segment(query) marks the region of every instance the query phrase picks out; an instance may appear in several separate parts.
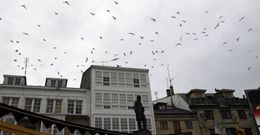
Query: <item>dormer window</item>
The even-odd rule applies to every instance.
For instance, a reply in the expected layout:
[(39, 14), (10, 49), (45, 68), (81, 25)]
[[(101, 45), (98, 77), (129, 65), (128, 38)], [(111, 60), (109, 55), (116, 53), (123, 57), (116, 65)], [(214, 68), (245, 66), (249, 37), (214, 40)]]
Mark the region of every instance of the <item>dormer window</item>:
[(15, 85), (20, 85), (21, 81), (21, 78), (16, 78), (15, 81)]
[(56, 80), (51, 80), (51, 87), (55, 87)]
[(159, 110), (166, 110), (166, 105), (160, 105), (159, 108)]
[(67, 79), (53, 78), (46, 78), (46, 81), (45, 86), (50, 87), (65, 88), (66, 88), (67, 83)]
[(58, 82), (58, 87), (62, 87), (62, 81), (60, 79)]
[(26, 84), (26, 77), (25, 76), (11, 75), (4, 75), (4, 80), (3, 84), (8, 85), (20, 85), (25, 86)]
[(13, 84), (13, 80), (14, 78), (13, 77), (9, 77), (8, 80), (8, 85), (12, 85)]

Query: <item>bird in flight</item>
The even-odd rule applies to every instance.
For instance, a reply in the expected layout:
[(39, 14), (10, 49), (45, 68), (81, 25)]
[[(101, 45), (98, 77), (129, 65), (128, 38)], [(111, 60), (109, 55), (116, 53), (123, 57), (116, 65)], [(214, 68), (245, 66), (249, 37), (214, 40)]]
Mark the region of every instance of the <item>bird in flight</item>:
[(214, 28), (215, 30), (218, 26), (219, 28), (219, 23), (217, 23), (217, 24)]
[(29, 34), (25, 32), (23, 32), (23, 34), (28, 36)]
[(234, 49), (230, 49), (230, 50), (227, 51), (229, 52), (234, 51), (232, 50)]
[(91, 12), (89, 13), (93, 16), (96, 14)]
[(115, 58), (110, 61), (116, 61), (120, 58)]
[(248, 70), (251, 70), (252, 67), (248, 67)]
[(128, 34), (132, 35), (136, 35), (133, 33), (128, 33)]
[(227, 44), (227, 41), (226, 41), (222, 43), (224, 44), (223, 45)]
[(240, 39), (240, 37), (239, 37), (236, 39), (237, 43)]
[(252, 28), (249, 28), (248, 31), (249, 32), (255, 29)]
[(115, 20), (116, 20), (116, 17), (114, 16), (111, 17)]
[(62, 2), (68, 5), (70, 5), (68, 1), (66, 1)]
[(176, 46), (181, 46), (182, 44), (181, 43), (177, 43)]
[(180, 12), (176, 12), (176, 14), (180, 14)]
[(157, 20), (154, 18), (149, 18), (154, 22)]
[(116, 5), (120, 2), (117, 1), (114, 1), (114, 2)]
[(55, 16), (56, 15), (60, 14), (58, 12), (54, 12)]
[(19, 5), (25, 9), (26, 9), (28, 8), (24, 5)]
[(245, 17), (244, 16), (240, 18), (239, 21), (240, 23)]

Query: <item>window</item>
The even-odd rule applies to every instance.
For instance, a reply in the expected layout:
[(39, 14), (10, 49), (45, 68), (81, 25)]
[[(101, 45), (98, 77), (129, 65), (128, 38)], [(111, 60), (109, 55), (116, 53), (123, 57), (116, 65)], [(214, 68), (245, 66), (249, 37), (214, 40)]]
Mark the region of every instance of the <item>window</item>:
[(19, 99), (19, 97), (3, 97), (3, 103), (7, 105), (12, 105), (10, 106), (18, 107)]
[(127, 99), (128, 109), (133, 109), (134, 107), (134, 95), (132, 94), (127, 94)]
[(216, 135), (215, 132), (215, 130), (213, 129), (209, 129), (210, 135)]
[(234, 128), (226, 128), (226, 135), (236, 135), (237, 133), (236, 134), (236, 129)]
[(135, 88), (139, 88), (140, 87), (139, 76), (138, 74), (133, 74), (133, 85)]
[(103, 77), (103, 85), (105, 86), (109, 86), (110, 85), (109, 81), (109, 77)]
[(103, 93), (104, 100), (103, 101), (104, 109), (110, 109), (110, 93)]
[(246, 110), (237, 110), (238, 114), (240, 119), (246, 119), (247, 117), (245, 111)]
[(117, 109), (119, 104), (118, 100), (119, 98), (118, 99), (118, 95), (119, 94), (115, 93), (110, 94), (112, 95), (112, 100), (111, 104), (112, 102), (112, 107), (113, 109)]
[(62, 100), (60, 99), (47, 99), (47, 102), (46, 113), (61, 113), (62, 104)]
[(120, 108), (122, 109), (126, 109), (126, 94), (119, 94), (119, 99), (120, 97), (119, 101), (120, 99)]
[(40, 112), (41, 100), (42, 99), (32, 98), (26, 98), (25, 101), (25, 110), (35, 112)]
[(160, 129), (163, 130), (168, 130), (168, 125), (167, 121), (161, 121), (160, 124)]
[(117, 72), (111, 72), (111, 86), (117, 86)]
[(133, 84), (132, 79), (132, 74), (130, 73), (126, 73), (125, 75), (126, 87), (133, 87), (132, 84)]
[(126, 127), (128, 127), (127, 122), (127, 118), (123, 118), (119, 119), (121, 120), (121, 131), (123, 132), (127, 132), (128, 128)]
[(8, 85), (12, 85), (13, 84), (13, 80), (14, 78), (13, 77), (9, 77), (8, 80)]
[(129, 130), (131, 131), (135, 131), (136, 129), (136, 119), (134, 118), (129, 118)]
[(245, 135), (253, 135), (251, 128), (244, 128), (244, 131)]
[(141, 87), (143, 88), (147, 88), (147, 82), (146, 75), (144, 74), (140, 74), (140, 79)]
[(149, 105), (148, 95), (142, 95), (142, 101), (144, 106), (146, 107), (150, 106)]
[(16, 78), (15, 81), (15, 85), (20, 85), (21, 79), (22, 78)]
[(177, 133), (181, 133), (182, 132), (181, 128), (180, 123), (179, 121), (173, 121), (173, 128), (176, 134)]
[(119, 86), (125, 86), (125, 74), (121, 72), (122, 73), (118, 73), (118, 76)]
[(119, 129), (119, 118), (112, 118), (112, 130), (118, 131)]
[(102, 83), (102, 72), (100, 71), (95, 71), (95, 81), (96, 85), (101, 85)]
[(213, 112), (214, 111), (211, 111), (207, 110), (209, 111), (205, 111), (205, 116), (206, 120), (213, 120), (214, 119)]
[(100, 117), (95, 117), (95, 127), (98, 128), (102, 128), (102, 118)]
[(221, 115), (223, 119), (231, 119), (232, 118), (230, 110), (221, 110), (220, 113), (221, 111)]
[(55, 87), (56, 80), (51, 80), (51, 87)]
[(134, 86), (135, 88), (139, 88), (140, 87), (139, 80), (140, 79), (133, 79)]
[(151, 123), (151, 119), (149, 118), (147, 118), (147, 126), (146, 124), (147, 128), (147, 129), (151, 131), (152, 127)]
[(68, 106), (67, 110), (68, 108), (67, 112), (70, 114), (81, 114), (82, 112), (82, 100), (68, 100)]
[(111, 129), (111, 118), (104, 118), (104, 129), (108, 130)]
[(109, 86), (110, 84), (109, 72), (103, 72), (103, 85), (105, 86)]
[(186, 119), (185, 124), (186, 129), (193, 129), (192, 121), (191, 120), (187, 120)]
[(74, 100), (68, 100), (68, 107), (67, 110), (68, 108), (67, 112), (70, 114), (73, 114), (74, 112)]
[(62, 86), (63, 81), (61, 80), (59, 80), (58, 83), (58, 88), (61, 88)]
[(102, 108), (102, 93), (95, 93), (95, 100), (96, 108)]

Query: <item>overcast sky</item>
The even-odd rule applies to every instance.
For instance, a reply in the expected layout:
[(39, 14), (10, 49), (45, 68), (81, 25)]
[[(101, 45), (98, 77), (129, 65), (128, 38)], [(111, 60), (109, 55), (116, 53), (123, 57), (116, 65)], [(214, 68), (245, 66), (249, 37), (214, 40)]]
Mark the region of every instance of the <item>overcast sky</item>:
[[(215, 88), (220, 89), (225, 88), (237, 90), (235, 96), (242, 96), (245, 89), (256, 88), (260, 87), (260, 17), (259, 13), (260, 5), (260, 0), (165, 0), (91, 0), (70, 0), (66, 2), (62, 0), (1, 0), (0, 11), (0, 75), (6, 74), (23, 75), (25, 57), (29, 58), (27, 77), (27, 85), (44, 85), (46, 77), (68, 78), (68, 87), (79, 87), (82, 73), (92, 64), (97, 65), (115, 66), (120, 65), (124, 67), (143, 68), (149, 69), (152, 96), (155, 100), (154, 92), (158, 91), (158, 98), (165, 96), (168, 85), (167, 67), (168, 67), (174, 88), (176, 93), (187, 92), (194, 88), (207, 89), (207, 92), (214, 92)], [(0, 77), (1, 84), (4, 77)]]

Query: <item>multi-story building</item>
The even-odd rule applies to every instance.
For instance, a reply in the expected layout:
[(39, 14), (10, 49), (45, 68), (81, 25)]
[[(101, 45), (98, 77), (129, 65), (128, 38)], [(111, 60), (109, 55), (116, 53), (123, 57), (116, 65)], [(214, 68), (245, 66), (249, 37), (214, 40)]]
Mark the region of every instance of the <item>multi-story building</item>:
[[(46, 78), (45, 86), (35, 86), (27, 85), (26, 78), (25, 76), (9, 75), (4, 75), (4, 80), (3, 84), (0, 84), (0, 102), (9, 105), (37, 113), (56, 118), (72, 122), (75, 122), (86, 125), (89, 125), (90, 107), (90, 91), (86, 89), (74, 88), (67, 88), (67, 79), (50, 78)], [(28, 128), (50, 133), (55, 134), (71, 134), (65, 130), (59, 131), (55, 125), (53, 125), (49, 128), (46, 128), (44, 124), (40, 122), (34, 125), (31, 124), (28, 118), (25, 118), (16, 122), (14, 118), (10, 114), (2, 118), (4, 121), (8, 121)], [(75, 131), (74, 135), (75, 134), (79, 134), (79, 131)], [(0, 135), (5, 134), (2, 130)]]
[(156, 129), (158, 135), (201, 135), (200, 128), (196, 112), (192, 112), (189, 107), (189, 105), (180, 95), (176, 94), (174, 94), (172, 85), (169, 87), (171, 88), (166, 90), (167, 94), (167, 96), (163, 98), (153, 101), (154, 107), (154, 113), (155, 117)]
[(194, 89), (186, 94), (180, 94), (188, 103), (192, 111), (197, 113), (202, 135), (213, 135), (217, 131), (218, 134), (223, 133), (227, 135), (235, 135), (239, 133), (237, 132), (242, 132), (246, 135), (259, 135), (254, 119), (254, 117), (251, 112), (249, 105), (246, 98), (239, 98), (234, 96), (233, 94), (235, 90), (225, 89), (220, 89), (222, 90), (215, 89), (216, 93), (206, 93), (205, 94), (206, 90), (200, 89)]
[(153, 106), (151, 100), (151, 91), (150, 87), (148, 70), (146, 69), (129, 68), (119, 67), (97, 66), (93, 65), (83, 73), (81, 84), (81, 88), (85, 89), (89, 89), (91, 92), (91, 106), (90, 119), (92, 127), (100, 128), (110, 130), (125, 132), (132, 132), (137, 130), (137, 125), (135, 117), (135, 113), (133, 109), (134, 103), (137, 95), (141, 95), (143, 105), (145, 109), (145, 113), (147, 121), (147, 128), (154, 134), (156, 134), (154, 119)]

